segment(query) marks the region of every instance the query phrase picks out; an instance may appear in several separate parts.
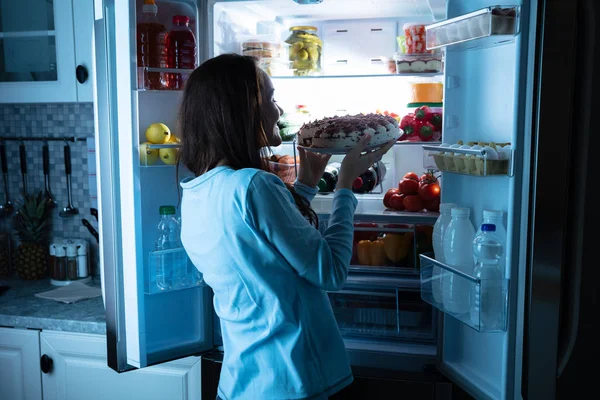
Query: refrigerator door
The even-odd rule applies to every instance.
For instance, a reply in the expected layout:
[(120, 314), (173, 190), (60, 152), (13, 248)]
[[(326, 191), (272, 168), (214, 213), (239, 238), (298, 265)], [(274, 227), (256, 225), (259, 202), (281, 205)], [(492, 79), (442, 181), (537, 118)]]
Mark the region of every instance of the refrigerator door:
[[(450, 144), (463, 144), (483, 142), (489, 144), (509, 143), (515, 154), (509, 157), (509, 163), (514, 166), (502, 175), (486, 175), (485, 167), (477, 171), (443, 172), (442, 203), (454, 203), (470, 209), (470, 219), (476, 231), (483, 221), (483, 210), (501, 210), (506, 217), (507, 238), (505, 247), (508, 300), (505, 330), (484, 329), (482, 317), (471, 309), (466, 312), (460, 311), (462, 319), (440, 312), (438, 343), (438, 367), (441, 372), (477, 399), (510, 399), (520, 385), (520, 354), (522, 346), (525, 273), (527, 250), (527, 217), (530, 211), (529, 195), (530, 175), (532, 168), (533, 137), (532, 130), (536, 94), (534, 86), (536, 74), (538, 1), (515, 1), (509, 5), (511, 18), (508, 23), (501, 15), (506, 10), (482, 11), (474, 17), (456, 20), (453, 24), (440, 27), (433, 38), (440, 43), (456, 43), (445, 47), (444, 121), (443, 142)], [(447, 18), (451, 19), (489, 7), (491, 2), (484, 0), (448, 0), (447, 5)], [(464, 166), (470, 159), (475, 165), (483, 159), (462, 157)], [(469, 287), (465, 291), (467, 300), (475, 286), (468, 282)], [(468, 40), (472, 37), (483, 37), (475, 40)]]
[(149, 290), (148, 283), (151, 279), (150, 256), (158, 219), (158, 204), (177, 204), (175, 168), (171, 166), (153, 168), (140, 166), (138, 145), (139, 141), (139, 124), (138, 96), (134, 55), (136, 46), (135, 33), (136, 20), (135, 1), (97, 0), (95, 4), (95, 37), (97, 73), (96, 92), (97, 121), (96, 130), (98, 161), (100, 232), (102, 275), (105, 298), (107, 326), (108, 366), (119, 372), (151, 365), (201, 352), (213, 347), (212, 324), (212, 308), (209, 289), (201, 284), (185, 289), (165, 292)]

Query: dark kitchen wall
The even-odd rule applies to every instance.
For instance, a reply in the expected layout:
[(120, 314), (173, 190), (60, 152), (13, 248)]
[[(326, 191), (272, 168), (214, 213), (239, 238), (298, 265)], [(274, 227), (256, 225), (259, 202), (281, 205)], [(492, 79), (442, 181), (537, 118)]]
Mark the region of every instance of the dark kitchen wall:
[[(92, 103), (68, 104), (0, 105), (0, 137), (10, 138), (53, 137), (73, 136), (84, 140), (70, 143), (72, 160), (72, 205), (79, 210), (79, 215), (64, 219), (59, 217), (58, 212), (67, 205), (67, 188), (64, 164), (64, 142), (49, 141), (50, 160), (50, 188), (58, 204), (52, 211), (52, 235), (56, 238), (75, 238), (87, 240), (90, 245), (92, 273), (98, 276), (98, 247), (96, 241), (82, 224), (82, 219), (86, 218), (95, 228), (98, 224), (90, 213), (90, 207), (97, 207), (93, 138), (94, 138), (94, 119)], [(42, 150), (43, 142), (33, 141), (26, 141), (28, 175), (27, 177), (29, 194), (44, 189), (44, 181), (42, 163)], [(22, 198), (22, 179), (20, 170), (19, 141), (6, 141), (8, 168), (9, 193), (12, 203), (18, 203)], [(0, 183), (0, 201), (4, 202), (4, 185)]]

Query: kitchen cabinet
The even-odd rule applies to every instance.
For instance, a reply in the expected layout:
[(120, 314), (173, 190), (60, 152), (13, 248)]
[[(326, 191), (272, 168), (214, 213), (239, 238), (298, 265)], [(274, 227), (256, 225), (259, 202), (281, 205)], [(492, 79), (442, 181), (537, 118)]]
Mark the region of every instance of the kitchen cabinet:
[(5, 399), (18, 400), (33, 400), (42, 399), (42, 392), (41, 377), (39, 371), (40, 360), (39, 331), (7, 328), (0, 328), (0, 389), (1, 397)]
[(104, 335), (42, 331), (40, 335), (42, 357), (46, 356), (53, 361), (49, 371), (42, 374), (43, 392), (43, 400), (107, 399), (136, 398), (148, 400), (153, 399), (177, 399), (188, 400), (201, 398), (200, 377), (200, 357), (189, 357), (147, 368), (118, 373), (107, 366), (106, 339)]
[(26, 0), (16, 1), (0, 0), (0, 103), (93, 102), (92, 84), (93, 80), (93, 0)]

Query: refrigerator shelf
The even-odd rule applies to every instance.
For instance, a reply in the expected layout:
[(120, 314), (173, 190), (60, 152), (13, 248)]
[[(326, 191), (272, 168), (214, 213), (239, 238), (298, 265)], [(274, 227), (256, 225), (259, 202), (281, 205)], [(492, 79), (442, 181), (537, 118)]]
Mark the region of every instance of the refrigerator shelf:
[(519, 26), (520, 6), (495, 6), (485, 8), (466, 14), (426, 26), (426, 45), (428, 50), (432, 50), (447, 47), (463, 49), (485, 48), (514, 42), (514, 38), (519, 32)]
[(159, 68), (144, 67), (137, 67), (138, 73), (137, 91), (183, 91), (183, 88), (179, 89), (172, 89), (164, 88), (160, 89), (152, 86), (150, 80), (165, 82), (170, 79), (176, 79), (177, 75), (181, 75), (182, 82), (183, 86), (194, 69)]
[[(162, 144), (140, 144), (139, 150), (140, 154), (140, 167), (147, 168), (168, 168), (176, 166), (176, 158), (178, 150), (181, 146), (179, 143), (166, 143)], [(175, 151), (167, 153), (168, 159), (164, 159), (160, 153), (160, 149), (172, 149)]]
[[(421, 262), (421, 298), (425, 301), (446, 314), (451, 316), (479, 332), (501, 332), (507, 330), (507, 310), (509, 283), (509, 279), (480, 279), (435, 260), (432, 253), (420, 254)], [(478, 308), (471, 297), (477, 293), (480, 299)], [(450, 294), (454, 296), (453, 303), (449, 304), (448, 299)], [(452, 285), (452, 291), (447, 290), (447, 285)]]
[(501, 150), (497, 153), (497, 157), (503, 159), (491, 159), (486, 149), (475, 150), (443, 147), (431, 145), (423, 145), (423, 166), (427, 169), (436, 169), (443, 172), (475, 176), (514, 176), (514, 149), (509, 149)]
[[(183, 247), (175, 249), (154, 251), (149, 252), (148, 256), (144, 290), (145, 294), (152, 295), (177, 291), (203, 286), (204, 282), (201, 274), (194, 266), (189, 259)], [(164, 288), (159, 286), (157, 282), (157, 268), (160, 262), (164, 262), (167, 264), (165, 282), (168, 287)], [(173, 265), (178, 263), (185, 264), (185, 270), (181, 272), (180, 276), (181, 282), (175, 285), (168, 284), (172, 281)]]
[(351, 74), (345, 75), (341, 74), (337, 75), (327, 75), (305, 76), (271, 76), (271, 80), (301, 80), (324, 79), (338, 79), (367, 78), (387, 78), (391, 77), (406, 78), (415, 78), (419, 77), (423, 78), (443, 76), (442, 72), (437, 73), (404, 73), (400, 74), (396, 73), (392, 74)]

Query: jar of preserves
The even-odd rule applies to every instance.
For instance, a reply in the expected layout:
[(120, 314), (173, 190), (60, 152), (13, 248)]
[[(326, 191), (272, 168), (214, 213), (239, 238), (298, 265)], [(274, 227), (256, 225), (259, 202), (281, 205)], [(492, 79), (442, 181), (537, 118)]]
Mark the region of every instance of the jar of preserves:
[(307, 76), (320, 74), (321, 70), (322, 45), (322, 41), (317, 35), (317, 28), (313, 26), (294, 26), (290, 28), (291, 35), (285, 41), (288, 45), (289, 60), (292, 62), (292, 67), (296, 76)]

